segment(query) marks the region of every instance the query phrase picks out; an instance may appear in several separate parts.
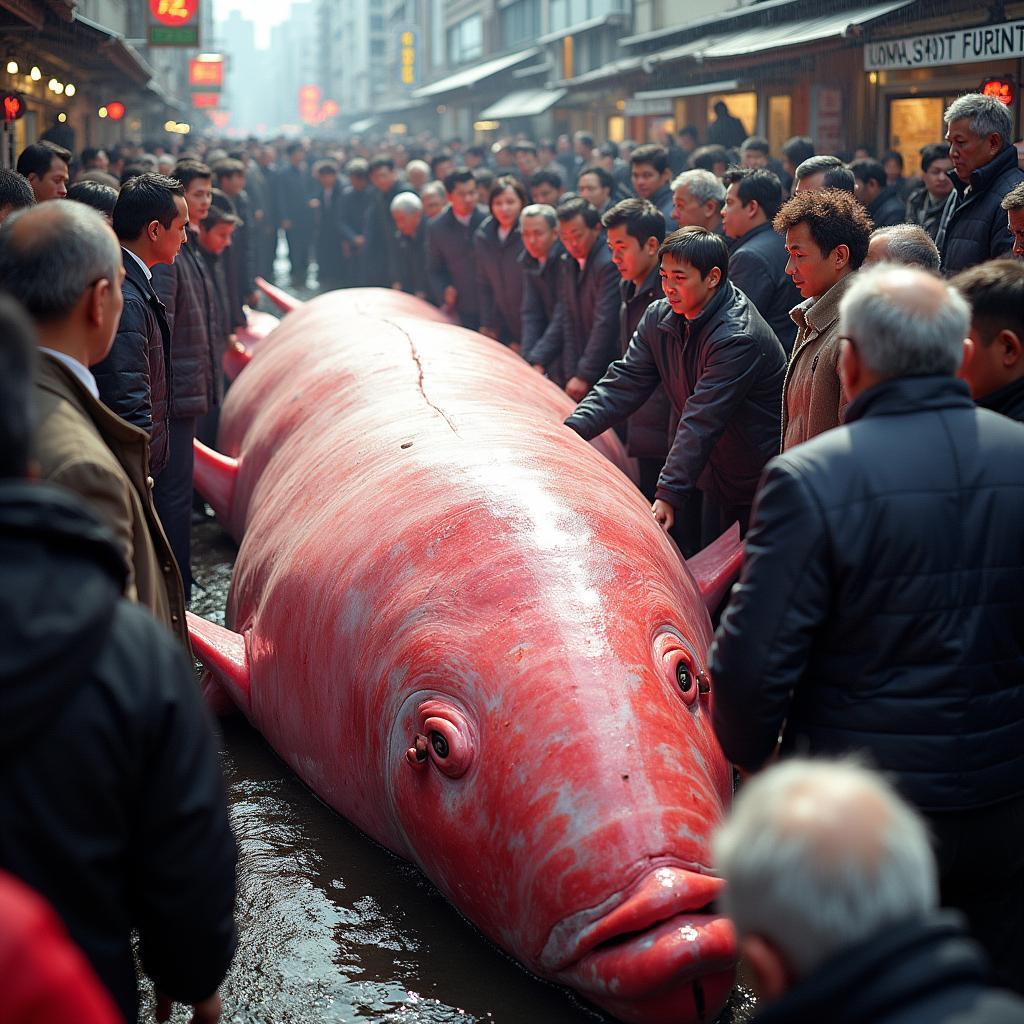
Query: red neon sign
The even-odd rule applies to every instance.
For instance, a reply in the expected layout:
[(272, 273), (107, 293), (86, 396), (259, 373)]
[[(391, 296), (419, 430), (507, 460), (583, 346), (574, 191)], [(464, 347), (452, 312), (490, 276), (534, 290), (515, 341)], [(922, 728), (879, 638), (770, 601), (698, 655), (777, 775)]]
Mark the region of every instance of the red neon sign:
[(25, 104), (23, 99), (18, 93), (9, 93), (3, 95), (3, 106), (4, 122), (10, 123), (21, 118), (25, 112)]
[(1013, 105), (1015, 98), (1015, 89), (1013, 81), (993, 78), (985, 80), (982, 84), (981, 89), (982, 94), (987, 96), (994, 97), (1007, 106)]
[(190, 23), (198, 13), (199, 5), (199, 0), (148, 0), (151, 14), (156, 21), (164, 25), (185, 25)]

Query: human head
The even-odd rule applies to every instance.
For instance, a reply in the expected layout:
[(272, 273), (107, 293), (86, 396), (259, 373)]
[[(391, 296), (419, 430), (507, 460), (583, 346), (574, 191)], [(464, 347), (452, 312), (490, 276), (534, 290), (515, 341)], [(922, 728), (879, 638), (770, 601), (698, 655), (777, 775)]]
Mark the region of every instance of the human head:
[(108, 222), (112, 222), (113, 211), (118, 198), (118, 189), (94, 181), (86, 180), (77, 182), (70, 187), (66, 196), (67, 200), (80, 202), (97, 210), (107, 218)]
[(615, 188), (615, 181), (611, 174), (602, 166), (593, 165), (583, 169), (578, 176), (577, 187), (579, 194), (599, 210), (604, 209), (610, 200)]
[(447, 198), (443, 184), (439, 182), (430, 182), (421, 189), (420, 196), (423, 207), (423, 214), (426, 219), (430, 220), (439, 215), (446, 208)]
[(423, 217), (423, 204), (421, 200), (416, 194), (408, 192), (401, 192), (393, 198), (390, 204), (390, 213), (396, 228), (400, 233), (408, 237), (415, 237)]
[(534, 174), (529, 180), (529, 190), (531, 203), (556, 206), (563, 190), (562, 179), (558, 172), (550, 169), (542, 169)]
[(1024, 182), (1011, 190), (1002, 200), (1001, 206), (1007, 213), (1008, 228), (1014, 237), (1013, 255), (1019, 259), (1024, 259)]
[(981, 398), (1024, 377), (1024, 264), (1014, 260), (993, 260), (970, 268), (953, 277), (949, 283), (967, 300), (971, 310), (971, 321), (964, 362), (960, 375), (968, 384), (975, 399)]
[(211, 204), (206, 216), (198, 225), (199, 244), (206, 250), (216, 256), (221, 255), (225, 249), (231, 245), (232, 237), (235, 230), (242, 222), (238, 216), (231, 198), (219, 189), (214, 189)]
[(690, 160), (691, 169), (707, 170), (719, 178), (728, 169), (730, 162), (728, 151), (722, 146), (718, 145), (705, 145), (695, 150), (692, 154)]
[(472, 171), (463, 167), (450, 172), (444, 179), (444, 186), (448, 201), (451, 205), (453, 212), (458, 216), (469, 216), (475, 207), (477, 198), (475, 178)]
[(443, 151), (431, 157), (430, 162), (431, 177), (435, 180), (443, 180), (456, 167), (451, 152)]
[(686, 124), (678, 133), (679, 145), (687, 153), (691, 152), (697, 148), (698, 138), (698, 133), (696, 127), (691, 124)]
[(697, 226), (717, 231), (721, 224), (721, 211), (725, 196), (725, 188), (720, 178), (707, 170), (696, 169), (683, 172), (672, 181), (673, 197), (672, 217), (679, 227)]
[(335, 188), (338, 182), (339, 170), (337, 163), (332, 159), (324, 159), (318, 161), (314, 166), (313, 171), (319, 182), (320, 186), (326, 190)]
[(61, 199), (66, 196), (69, 177), (70, 151), (48, 141), (40, 141), (25, 148), (19, 156), (16, 167), (17, 172), (27, 179), (37, 202), (43, 202), (50, 199)]
[(773, 222), (775, 231), (785, 236), (788, 259), (786, 270), (804, 298), (820, 297), (842, 278), (860, 268), (866, 258), (869, 238), (874, 225), (863, 207), (850, 193), (834, 189), (797, 193), (783, 205)]
[(559, 237), (568, 254), (576, 260), (585, 260), (601, 234), (600, 215), (596, 208), (581, 198), (573, 198), (563, 202), (556, 209)]
[(292, 167), (297, 168), (302, 164), (305, 158), (305, 147), (303, 143), (299, 142), (293, 142), (288, 145), (286, 149), (286, 155), (289, 162)]
[(601, 144), (595, 152), (595, 161), (591, 166), (598, 166), (610, 173), (614, 171), (616, 162), (619, 158), (618, 146), (614, 142), (608, 141)]
[(671, 176), (667, 152), (663, 146), (650, 144), (637, 147), (630, 156), (631, 177), (633, 189), (638, 197), (650, 200), (663, 186), (668, 184)]
[(0, 479), (23, 479), (29, 475), (34, 423), (32, 400), (32, 384), (34, 364), (36, 356), (35, 332), (32, 322), (18, 303), (9, 296), (0, 295)]
[(782, 146), (782, 163), (787, 174), (794, 176), (798, 166), (806, 160), (815, 155), (815, 148), (811, 138), (804, 136), (794, 136), (787, 140)]
[(246, 170), (243, 161), (228, 158), (217, 162), (213, 168), (217, 186), (228, 196), (235, 197), (245, 190), (246, 183)]
[(385, 154), (379, 154), (370, 160), (368, 167), (369, 178), (372, 185), (385, 194), (393, 187), (397, 180), (397, 175), (393, 159)]
[(885, 170), (883, 164), (876, 160), (860, 159), (852, 162), (849, 167), (854, 176), (855, 182), (855, 197), (866, 206), (870, 205), (886, 187), (887, 183)]
[(760, 136), (754, 135), (747, 138), (740, 147), (740, 157), (743, 167), (751, 169), (763, 168), (767, 167), (770, 150), (768, 140)]
[(940, 266), (940, 255), (934, 241), (924, 228), (916, 224), (899, 224), (875, 229), (869, 239), (868, 255), (865, 260), (865, 265), (884, 263), (912, 266), (938, 273)]
[(212, 172), (206, 164), (192, 159), (185, 159), (178, 162), (171, 176), (182, 184), (185, 190), (185, 196), (188, 206), (190, 223), (195, 227), (205, 218), (212, 201)]
[(666, 232), (665, 220), (656, 206), (647, 200), (632, 198), (619, 202), (603, 215), (602, 220), (613, 261), (623, 279), (640, 287), (658, 264), (658, 251)]
[(540, 169), (540, 165), (537, 148), (532, 142), (520, 142), (514, 147), (514, 151), (517, 168), (524, 179), (528, 179), (534, 173)]
[(549, 205), (533, 204), (525, 207), (520, 215), (520, 227), (523, 244), (529, 255), (535, 259), (544, 260), (558, 239), (557, 228), (558, 221), (555, 209)]
[(350, 184), (356, 191), (360, 191), (367, 186), (369, 179), (369, 171), (368, 162), (359, 156), (348, 161), (345, 167), (345, 171), (349, 179)]
[(79, 203), (51, 201), (12, 214), (0, 228), (0, 277), (6, 291), (18, 300), (35, 322), (48, 347), (74, 351), (87, 366), (101, 361), (108, 353), (117, 330), (123, 304), (121, 285), (123, 274), (120, 249), (114, 231), (98, 211)]
[(479, 168), (485, 163), (486, 155), (484, 147), (477, 145), (470, 145), (464, 150), (463, 157), (466, 165), (472, 170)]
[(758, 1000), (766, 1006), (812, 974), (826, 960), (881, 933), (885, 928), (919, 920), (938, 904), (937, 870), (923, 821), (880, 776), (850, 762), (815, 761), (793, 758), (767, 769), (746, 783), (736, 798), (731, 814), (713, 837), (713, 862), (726, 883), (720, 903), (736, 929), (741, 954), (752, 969)]
[(14, 211), (32, 206), (36, 201), (33, 191), (26, 178), (18, 172), (4, 168), (0, 168), (0, 225)]
[(408, 162), (405, 168), (405, 174), (408, 184), (417, 191), (431, 179), (431, 168), (424, 160), (416, 159)]
[(930, 196), (936, 201), (944, 201), (952, 190), (953, 186), (948, 172), (954, 168), (949, 156), (949, 144), (944, 142), (926, 145), (920, 149), (921, 161), (920, 161), (924, 184)]
[(595, 147), (595, 142), (594, 138), (590, 133), (583, 131), (578, 131), (574, 134), (573, 143), (575, 154), (586, 163), (590, 163), (593, 158), (593, 151)]
[(991, 162), (1012, 139), (1012, 117), (1006, 105), (996, 98), (973, 92), (958, 98), (944, 111), (944, 121), (947, 126), (945, 138), (950, 144), (950, 156), (957, 177), (966, 184), (973, 172)]
[(665, 296), (674, 312), (689, 319), (697, 317), (727, 278), (729, 258), (727, 246), (720, 236), (704, 228), (689, 226), (673, 232), (664, 239), (658, 250), (661, 268), (661, 281)]
[(523, 208), (528, 205), (528, 197), (525, 189), (518, 179), (511, 176), (501, 176), (494, 181), (488, 196), (488, 209), (501, 229), (509, 229), (516, 224)]
[(898, 151), (892, 150), (884, 152), (881, 161), (885, 171), (887, 184), (896, 184), (900, 182), (903, 176), (904, 168), (904, 160), (902, 155)]
[(107, 171), (110, 163), (108, 155), (103, 149), (92, 147), (88, 147), (82, 150), (80, 157), (80, 165), (83, 170), (88, 170), (95, 169), (103, 171)]
[(473, 174), (477, 189), (477, 199), (478, 205), (488, 206), (491, 188), (495, 180), (495, 174), (488, 168), (480, 166), (473, 170)]
[(855, 195), (856, 182), (853, 172), (837, 157), (829, 155), (811, 156), (803, 161), (795, 168), (793, 194), (831, 189), (839, 189)]
[(186, 238), (184, 229), (189, 217), (184, 188), (178, 180), (150, 172), (135, 177), (122, 187), (113, 211), (112, 226), (123, 246), (130, 249), (148, 266), (173, 263), (182, 243)]
[(766, 169), (734, 168), (726, 172), (722, 179), (726, 192), (722, 213), (722, 222), (725, 233), (730, 238), (739, 239), (755, 228), (772, 221), (782, 204), (782, 184), (774, 173)]

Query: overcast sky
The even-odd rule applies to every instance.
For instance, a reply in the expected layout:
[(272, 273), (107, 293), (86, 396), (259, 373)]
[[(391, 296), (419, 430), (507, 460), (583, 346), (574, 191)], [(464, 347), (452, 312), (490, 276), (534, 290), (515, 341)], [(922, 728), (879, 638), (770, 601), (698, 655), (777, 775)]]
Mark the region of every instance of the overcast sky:
[(238, 10), (256, 23), (256, 45), (262, 48), (269, 46), (270, 27), (286, 20), (291, 6), (291, 0), (214, 0), (215, 20), (223, 20), (233, 10)]

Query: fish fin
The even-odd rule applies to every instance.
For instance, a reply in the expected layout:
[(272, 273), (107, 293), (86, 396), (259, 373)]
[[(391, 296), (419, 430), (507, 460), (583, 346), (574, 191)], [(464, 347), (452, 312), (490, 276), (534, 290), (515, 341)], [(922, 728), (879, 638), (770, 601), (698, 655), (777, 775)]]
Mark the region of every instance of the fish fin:
[[(194, 652), (216, 682), (227, 692), (238, 707), (244, 711), (248, 709), (250, 700), (250, 678), (247, 647), (245, 636), (213, 623), (190, 612), (186, 612), (188, 631)], [(215, 710), (219, 710), (217, 699), (211, 699), (210, 687), (204, 685), (204, 694)]]
[(735, 523), (717, 539), (687, 561), (686, 565), (699, 588), (709, 613), (714, 612), (720, 605), (728, 590), (738, 577), (742, 566), (743, 546), (739, 530), (739, 524)]
[(229, 380), (234, 381), (242, 370), (248, 365), (254, 353), (240, 341), (236, 341), (226, 349), (222, 361), (224, 372)]
[(299, 308), (303, 305), (302, 301), (297, 299), (271, 284), (261, 277), (256, 277), (255, 282), (257, 286), (282, 312), (287, 313)]
[(229, 521), (235, 484), (240, 464), (239, 460), (222, 455), (197, 440), (193, 440), (194, 460), (193, 479), (195, 487), (209, 503), (223, 524)]

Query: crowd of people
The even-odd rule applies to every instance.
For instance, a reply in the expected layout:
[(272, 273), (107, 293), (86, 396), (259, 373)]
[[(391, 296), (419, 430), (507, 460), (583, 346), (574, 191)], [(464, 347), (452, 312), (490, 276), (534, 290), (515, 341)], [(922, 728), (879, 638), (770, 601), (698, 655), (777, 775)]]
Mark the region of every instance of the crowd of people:
[[(336, 145), (196, 142), (180, 153), (133, 145), (74, 154), (48, 141), (30, 145), (0, 178), (0, 505), (4, 783), (0, 788), (0, 870), (0, 903), (54, 951), (68, 940), (20, 882), (47, 898), (86, 959), (67, 954), (85, 1020), (137, 1019), (132, 932), (164, 1020), (173, 1000), (191, 1004), (199, 1024), (219, 1017), (218, 987), (232, 958), (235, 854), (213, 735), (187, 662), (191, 561), (193, 438), (213, 442), (225, 387), (221, 360), (284, 256), (295, 289), (397, 288), (436, 304), (454, 321), (512, 349), (577, 404), (565, 424), (585, 439), (619, 430), (655, 519), (689, 557), (737, 523), (745, 541), (744, 570), (721, 616), (710, 655), (714, 728), (726, 756), (751, 779), (716, 843), (730, 912), (762, 1000), (758, 1021), (1024, 1021), (1024, 1002), (989, 989), (988, 961), (1000, 984), (1024, 992), (1024, 228), (1024, 181), (1008, 109), (994, 98), (969, 93), (946, 109), (947, 138), (921, 150), (920, 174), (907, 178), (899, 154), (817, 155), (809, 138), (791, 138), (778, 157), (721, 105), (703, 146), (689, 127), (660, 144), (597, 144), (590, 135), (465, 146), (458, 140)], [(848, 762), (802, 760), (863, 753), (891, 782)], [(0, 965), (12, 942), (0, 922)]]

